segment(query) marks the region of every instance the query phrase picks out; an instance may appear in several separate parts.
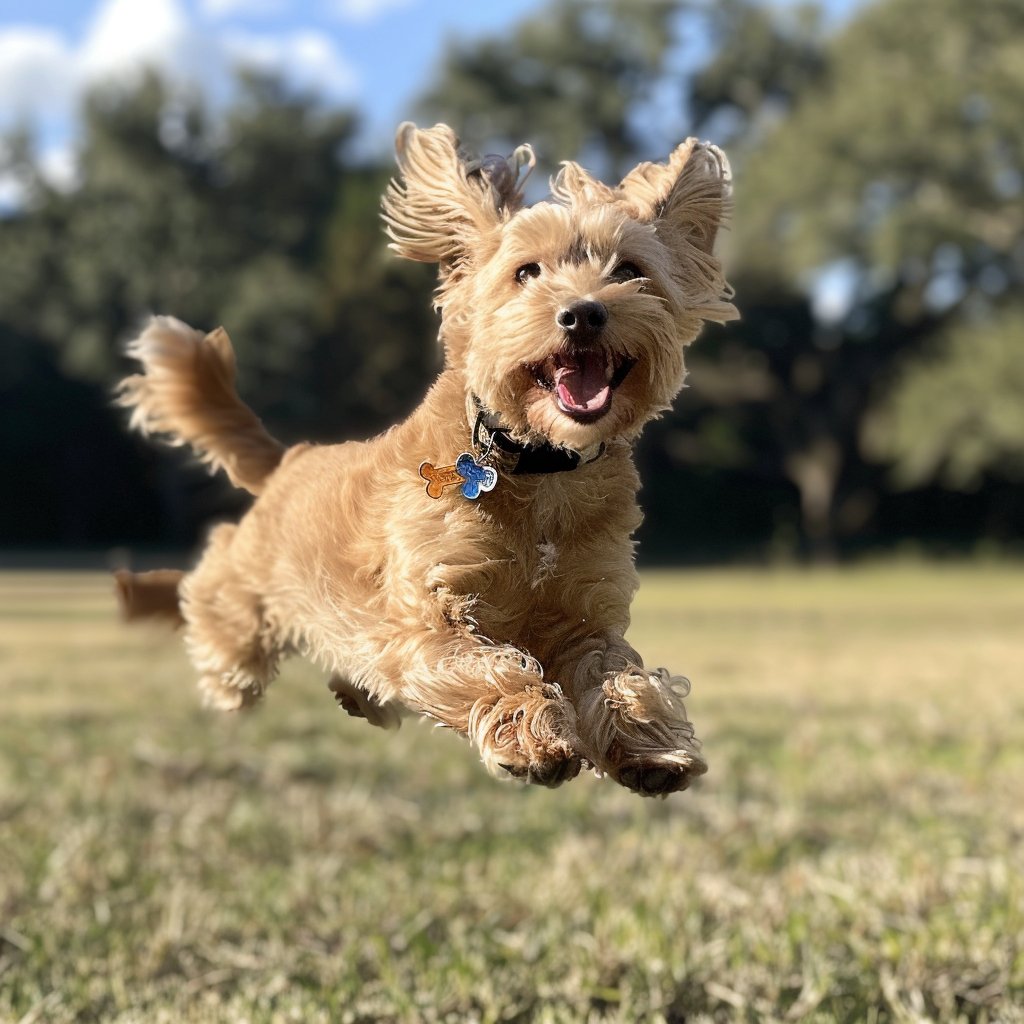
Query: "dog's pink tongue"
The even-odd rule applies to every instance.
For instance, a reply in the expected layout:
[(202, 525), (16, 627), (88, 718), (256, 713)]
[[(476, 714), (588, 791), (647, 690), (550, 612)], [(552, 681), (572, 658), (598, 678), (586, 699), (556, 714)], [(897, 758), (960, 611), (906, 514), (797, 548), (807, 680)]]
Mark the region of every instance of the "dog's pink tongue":
[(555, 385), (557, 396), (565, 408), (574, 411), (594, 411), (603, 407), (609, 397), (610, 385), (606, 375), (606, 362), (603, 354), (593, 352), (583, 354), (567, 365), (558, 368), (555, 375)]

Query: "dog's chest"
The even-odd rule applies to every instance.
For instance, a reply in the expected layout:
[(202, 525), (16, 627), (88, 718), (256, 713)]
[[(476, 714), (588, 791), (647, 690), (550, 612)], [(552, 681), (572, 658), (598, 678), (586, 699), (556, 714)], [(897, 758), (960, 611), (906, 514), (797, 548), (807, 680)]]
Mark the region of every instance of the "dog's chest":
[(535, 590), (547, 581), (557, 576), (559, 553), (558, 545), (551, 541), (541, 540), (536, 547), (537, 559), (530, 574), (529, 585), (531, 590)]
[(542, 501), (513, 509), (503, 516), (489, 517), (493, 558), (492, 569), (496, 571), (497, 588), (505, 602), (527, 616), (533, 615), (573, 580), (574, 568), (578, 563), (577, 551), (581, 538), (579, 524), (564, 506)]
[(528, 544), (518, 545), (516, 549), (507, 549), (503, 561), (506, 567), (506, 586), (511, 590), (519, 592), (524, 603), (533, 607), (546, 590), (557, 585), (559, 578), (570, 566), (567, 556), (566, 545), (540, 535)]
[(497, 544), (492, 550), (493, 554), (473, 580), (467, 579), (477, 629), (492, 640), (525, 646), (532, 649), (537, 633), (546, 634), (560, 628), (565, 616), (564, 595), (575, 589), (572, 547), (539, 535), (528, 539), (517, 537), (514, 543)]
[(501, 480), (499, 487), (476, 503), (456, 504), (447, 518), (445, 558), (429, 575), (444, 585), (445, 593), (464, 598), (473, 629), (494, 640), (527, 645), (532, 651), (540, 638), (552, 638), (573, 625), (595, 584), (610, 571), (605, 563), (621, 556), (613, 536), (616, 526), (623, 532), (606, 499), (589, 500), (570, 473), (560, 477), (521, 481)]

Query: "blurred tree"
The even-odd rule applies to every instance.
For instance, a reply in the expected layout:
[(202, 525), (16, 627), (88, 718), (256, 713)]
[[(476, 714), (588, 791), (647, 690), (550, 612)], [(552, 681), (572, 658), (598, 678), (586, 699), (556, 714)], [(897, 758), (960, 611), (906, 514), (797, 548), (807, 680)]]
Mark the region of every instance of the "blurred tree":
[(836, 260), (852, 261), (858, 284), (872, 293), (899, 284), (895, 298), (901, 317), (914, 319), (928, 307), (951, 306), (972, 288), (990, 292), (1000, 279), (1006, 289), (1021, 272), (1019, 246), (1024, 230), (1024, 137), (1019, 130), (1019, 111), (1024, 100), (1023, 7), (1017, 0), (979, 0), (968, 7), (955, 0), (933, 0), (924, 25), (914, 0), (890, 0), (869, 6), (829, 43), (827, 77), (801, 95), (790, 116), (779, 122), (745, 166), (744, 216), (737, 224), (747, 263), (782, 267), (791, 279)]
[[(706, 38), (706, 61), (675, 82), (695, 129), (730, 140), (737, 181), (737, 206), (731, 261), (744, 323), (708, 333), (691, 355), (691, 395), (654, 434), (679, 465), (713, 466), (752, 480), (788, 480), (799, 512), (800, 544), (812, 555), (829, 556), (843, 537), (864, 528), (886, 484), (882, 469), (865, 460), (860, 441), (866, 416), (883, 397), (891, 369), (962, 315), (984, 320), (1006, 301), (1024, 277), (1024, 136), (1015, 127), (1024, 99), (1024, 7), (1016, 0), (935, 0), (924, 23), (914, 0), (888, 0), (867, 6), (831, 34), (812, 5), (780, 10), (749, 0), (730, 0), (698, 8), (681, 3), (646, 5), (560, 0), (505, 38), (452, 48), (424, 107), (469, 127), (472, 136), (537, 139), (546, 152), (581, 157), (613, 177), (639, 158), (650, 158), (633, 128), (647, 96), (665, 97), (665, 77), (675, 75), (674, 37)], [(897, 456), (896, 450), (875, 446), (867, 454)], [(646, 28), (631, 36), (639, 12)], [(933, 425), (932, 439), (949, 435)], [(909, 363), (906, 379), (922, 364)]]
[[(6, 148), (6, 161), (23, 187), (24, 204), (0, 220), (0, 346), (8, 379), (50, 373), (49, 394), (92, 394), (98, 420), (108, 421), (109, 389), (125, 369), (119, 347), (150, 312), (170, 312), (202, 328), (225, 323), (239, 351), (240, 387), (247, 400), (285, 436), (362, 436), (390, 422), (420, 395), (436, 357), (429, 300), (431, 282), (421, 268), (395, 269), (398, 261), (388, 260), (377, 213), (384, 170), (354, 166), (345, 154), (356, 124), (350, 112), (324, 111), (312, 97), (293, 94), (272, 78), (247, 77), (232, 109), (214, 119), (199, 99), (171, 92), (152, 75), (132, 89), (104, 89), (86, 101), (77, 186), (64, 193), (46, 186), (26, 136), (15, 137)], [(223, 495), (201, 494), (172, 455), (157, 459), (156, 487), (174, 537), (181, 540)], [(7, 428), (0, 440), (39, 430), (27, 423)], [(20, 401), (9, 413), (29, 417), (34, 411)]]
[(865, 421), (864, 444), (868, 452), (892, 463), (896, 483), (909, 488), (937, 480), (954, 490), (975, 490), (989, 473), (1024, 481), (1024, 310), (1017, 304), (976, 323), (966, 317), (949, 328), (926, 354), (910, 359), (901, 369), (887, 395)]
[(111, 382), (120, 368), (119, 345), (149, 311), (172, 312), (200, 326), (228, 322), (242, 352), (243, 385), (266, 407), (274, 404), (319, 328), (312, 274), (320, 258), (326, 224), (336, 198), (343, 148), (355, 126), (350, 114), (322, 114), (310, 98), (288, 96), (277, 82), (247, 78), (239, 105), (215, 131), (200, 101), (169, 94), (158, 78), (150, 76), (135, 90), (108, 89), (92, 94), (86, 101), (78, 187), (68, 193), (37, 192), (22, 215), (5, 222), (0, 253), (29, 252), (32, 259), (19, 258), (19, 276), (0, 283), (0, 304), (13, 325), (52, 344), (66, 372), (88, 380)]
[(474, 146), (497, 145), (509, 151), (525, 140), (535, 146), (542, 171), (551, 171), (551, 161), (584, 154), (596, 169), (610, 177), (623, 175), (632, 165), (643, 141), (637, 121), (638, 109), (664, 74), (666, 56), (672, 47), (675, 19), (684, 5), (680, 0), (600, 0), (556, 0), (519, 24), (509, 36), (452, 43), (444, 56), (436, 85), (426, 92), (419, 105), (422, 116), (458, 125), (461, 136)]
[[(1014, 0), (982, 0), (967, 7), (954, 0), (935, 0), (925, 25), (913, 0), (891, 0), (866, 7), (818, 53), (813, 36), (781, 35), (765, 24), (766, 11), (739, 2), (725, 8), (738, 29), (695, 81), (700, 116), (739, 109), (747, 133), (732, 147), (738, 174), (734, 275), (747, 321), (731, 331), (721, 353), (737, 345), (769, 372), (761, 420), (775, 423), (750, 450), (751, 458), (764, 460), (766, 443), (799, 493), (806, 539), (818, 554), (831, 552), (838, 535), (862, 527), (884, 481), (864, 460), (860, 441), (874, 402), (885, 401), (888, 412), (875, 422), (901, 425), (897, 439), (868, 446), (867, 455), (896, 458), (904, 481), (926, 482), (923, 466), (946, 467), (946, 484), (961, 478), (948, 467), (971, 465), (974, 482), (987, 456), (1004, 467), (1012, 441), (1003, 425), (967, 457), (950, 421), (951, 412), (923, 399), (963, 370), (964, 344), (940, 347), (930, 360), (904, 362), (907, 354), (931, 347), (931, 338), (951, 324), (969, 320), (979, 332), (1024, 283), (1024, 139), (1016, 126), (1024, 95), (1024, 6)], [(763, 337), (765, 302), (793, 291), (807, 296), (818, 314), (780, 346)], [(1005, 326), (976, 351), (994, 382), (1005, 345)], [(715, 349), (696, 350), (693, 385), (701, 391), (705, 358), (715, 357)], [(981, 395), (976, 387), (956, 404), (961, 424)], [(1024, 401), (1018, 380), (1004, 376), (999, 393)], [(894, 367), (903, 365), (898, 396), (884, 398)], [(789, 72), (780, 75), (788, 53), (793, 59)], [(735, 420), (735, 411), (723, 407), (718, 414)]]
[(769, 7), (746, 0), (721, 0), (706, 11), (711, 57), (685, 82), (683, 99), (697, 128), (723, 145), (736, 143), (749, 145), (756, 136), (783, 116), (808, 90), (824, 81), (827, 72), (826, 41), (820, 8), (810, 2), (787, 7)]
[[(708, 331), (690, 353), (691, 391), (642, 445), (651, 529), (666, 554), (713, 539), (715, 554), (763, 551), (773, 542), (826, 556), (875, 524), (914, 523), (914, 500), (932, 517), (938, 487), (981, 490), (942, 502), (950, 520), (986, 521), (985, 494), (1001, 478), (1002, 523), (1017, 522), (1024, 435), (1016, 415), (1024, 403), (1015, 350), (1024, 327), (1019, 298), (1024, 280), (1024, 136), (1017, 127), (1024, 100), (1024, 7), (1019, 0), (932, 0), (925, 19), (914, 0), (877, 0), (834, 30), (810, 6), (773, 7), (754, 0), (555, 0), (502, 38), (452, 43), (420, 115), (457, 123), (470, 145), (506, 149), (531, 140), (542, 158), (577, 157), (612, 181), (637, 160), (662, 157), (673, 140), (692, 131), (729, 141), (738, 187), (731, 265), (744, 321)], [(25, 202), (0, 216), (0, 476), (66, 511), (18, 517), (15, 530), (58, 529), (63, 537), (130, 535), (123, 517), (137, 504), (139, 535), (151, 529), (158, 494), (164, 536), (182, 540), (221, 497), (182, 476), (177, 462), (116, 441), (107, 388), (123, 371), (118, 346), (150, 311), (172, 312), (203, 327), (225, 322), (239, 348), (242, 392), (285, 438), (366, 436), (411, 408), (438, 362), (429, 298), (432, 270), (387, 256), (376, 211), (389, 168), (352, 161), (353, 116), (254, 76), (224, 116), (150, 78), (134, 89), (97, 92), (86, 104), (78, 182), (65, 192), (47, 185), (27, 132), (4, 140), (0, 168), (18, 181)], [(141, 460), (150, 476), (152, 501), (129, 499), (105, 526), (79, 497), (86, 480), (102, 478), (118, 494)], [(893, 488), (927, 486), (916, 499)]]
[[(436, 279), (436, 267), (399, 259), (387, 250), (379, 213), (381, 196), (391, 172), (390, 168), (369, 167), (349, 170), (345, 185), (327, 228), (324, 255), (324, 294), (328, 320), (348, 339), (347, 344), (320, 344), (313, 353), (322, 428), (314, 432), (331, 439), (352, 434), (354, 425), (360, 437), (384, 429), (413, 408), (441, 365), (441, 348), (435, 341), (439, 327), (430, 298)], [(324, 411), (348, 406), (349, 422), (333, 421)]]
[[(774, 14), (742, 0), (729, 0), (717, 13), (721, 46), (692, 82), (693, 111), (704, 123), (734, 134), (731, 150), (738, 181), (732, 271), (745, 321), (725, 332), (720, 345), (698, 345), (691, 360), (694, 393), (720, 396), (723, 379), (741, 393), (733, 367), (758, 368), (761, 395), (734, 403), (698, 402), (688, 437), (712, 436), (727, 422), (736, 437), (734, 463), (784, 474), (799, 492), (804, 543), (813, 554), (829, 555), (844, 536), (862, 528), (888, 485), (880, 471), (863, 458), (899, 457), (903, 480), (925, 481), (905, 467), (954, 460), (946, 415), (918, 398), (928, 388), (911, 383), (915, 372), (951, 379), (956, 361), (940, 372), (938, 358), (906, 361), (906, 355), (926, 348), (945, 326), (970, 316), (975, 335), (1021, 283), (1024, 270), (1023, 152), (1015, 114), (1024, 98), (1024, 61), (1020, 60), (1024, 7), (1011, 0), (982, 0), (968, 8), (951, 0), (931, 4), (926, 27), (917, 4), (904, 0), (869, 5), (832, 37), (824, 38), (813, 15)], [(901, 444), (861, 444), (873, 405), (884, 398), (894, 368), (902, 366), (901, 394), (874, 423), (902, 423)], [(786, 329), (795, 300), (807, 305), (801, 330)], [(1005, 463), (1007, 430), (985, 450)], [(696, 458), (715, 454), (703, 445)], [(967, 396), (957, 406), (966, 416)]]

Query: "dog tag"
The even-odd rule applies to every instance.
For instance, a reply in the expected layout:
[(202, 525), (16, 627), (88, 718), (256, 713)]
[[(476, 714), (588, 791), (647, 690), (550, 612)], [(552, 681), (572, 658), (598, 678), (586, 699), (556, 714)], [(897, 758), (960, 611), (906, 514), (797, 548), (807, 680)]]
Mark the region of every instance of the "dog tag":
[(419, 476), (428, 481), (426, 489), (428, 496), (437, 499), (441, 497), (445, 489), (458, 485), (464, 497), (470, 500), (476, 500), (482, 492), (493, 490), (497, 483), (498, 473), (492, 468), (478, 464), (470, 453), (462, 453), (456, 461), (455, 465), (438, 467), (428, 462), (422, 463), (419, 468)]
[(465, 480), (461, 487), (463, 496), (471, 500), (477, 499), (481, 493), (493, 490), (497, 483), (498, 477), (497, 471), (491, 467), (479, 465), (470, 453), (462, 453), (457, 459), (455, 467), (457, 471)]

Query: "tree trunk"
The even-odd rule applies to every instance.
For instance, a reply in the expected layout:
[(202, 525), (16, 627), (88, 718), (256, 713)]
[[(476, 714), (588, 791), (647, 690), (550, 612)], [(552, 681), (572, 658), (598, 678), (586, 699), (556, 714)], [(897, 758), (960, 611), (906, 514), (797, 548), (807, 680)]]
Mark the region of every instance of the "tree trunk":
[(813, 440), (806, 448), (787, 457), (785, 467), (787, 477), (799, 488), (802, 530), (809, 559), (816, 563), (834, 562), (836, 555), (834, 519), (833, 515), (835, 494), (841, 461), (840, 446), (830, 437), (820, 437)]

